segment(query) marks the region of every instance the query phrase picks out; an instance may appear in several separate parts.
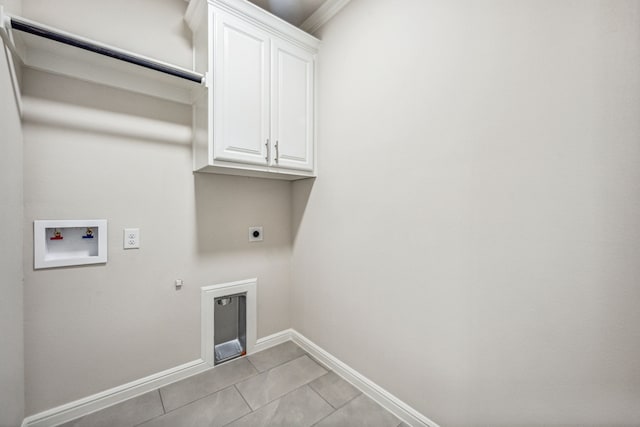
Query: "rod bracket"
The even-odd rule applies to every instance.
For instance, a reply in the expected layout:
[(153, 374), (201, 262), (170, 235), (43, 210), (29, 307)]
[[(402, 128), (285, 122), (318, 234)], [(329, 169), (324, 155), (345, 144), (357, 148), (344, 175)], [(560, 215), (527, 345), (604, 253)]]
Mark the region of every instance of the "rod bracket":
[(9, 30), (11, 29), (11, 17), (4, 12), (4, 7), (0, 5), (0, 38), (2, 39), (4, 46), (4, 51), (9, 69), (10, 78), (11, 78), (14, 95), (15, 100), (20, 117), (22, 117), (22, 105), (21, 90), (19, 84), (18, 76), (15, 63), (16, 59), (22, 66), (23, 62), (17, 50), (12, 36)]

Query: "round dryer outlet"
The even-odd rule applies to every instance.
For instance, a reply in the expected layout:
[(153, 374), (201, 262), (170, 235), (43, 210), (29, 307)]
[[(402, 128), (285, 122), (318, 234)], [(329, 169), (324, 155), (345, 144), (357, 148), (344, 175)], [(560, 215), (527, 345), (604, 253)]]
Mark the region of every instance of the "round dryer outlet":
[(263, 227), (261, 226), (251, 226), (253, 227), (249, 227), (249, 242), (256, 242), (263, 241)]

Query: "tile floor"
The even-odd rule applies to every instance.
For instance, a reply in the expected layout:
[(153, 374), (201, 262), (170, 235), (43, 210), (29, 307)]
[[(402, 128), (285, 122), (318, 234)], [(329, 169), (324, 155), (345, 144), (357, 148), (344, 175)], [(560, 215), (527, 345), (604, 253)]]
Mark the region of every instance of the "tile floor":
[(295, 427), (317, 426), (321, 427), (334, 426), (347, 427), (351, 426), (396, 427), (406, 425), (334, 373), (325, 369), (294, 343), (288, 342), (246, 357), (228, 362), (204, 373), (182, 380), (64, 424), (63, 427), (205, 427), (259, 427), (272, 426)]

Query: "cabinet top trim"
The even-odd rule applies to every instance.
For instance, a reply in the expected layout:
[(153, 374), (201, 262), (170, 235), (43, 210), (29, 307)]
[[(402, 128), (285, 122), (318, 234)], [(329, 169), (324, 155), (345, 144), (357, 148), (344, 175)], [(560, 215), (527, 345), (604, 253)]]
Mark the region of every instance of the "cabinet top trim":
[(315, 34), (319, 29), (341, 11), (351, 0), (325, 0), (325, 2), (301, 24), (299, 28), (311, 34)]
[(267, 31), (287, 40), (303, 46), (309, 49), (317, 50), (320, 44), (320, 40), (301, 29), (289, 23), (246, 0), (191, 0), (185, 14), (185, 19), (193, 31), (199, 24), (203, 10), (202, 6), (208, 4), (219, 8), (236, 15), (244, 19), (249, 19)]

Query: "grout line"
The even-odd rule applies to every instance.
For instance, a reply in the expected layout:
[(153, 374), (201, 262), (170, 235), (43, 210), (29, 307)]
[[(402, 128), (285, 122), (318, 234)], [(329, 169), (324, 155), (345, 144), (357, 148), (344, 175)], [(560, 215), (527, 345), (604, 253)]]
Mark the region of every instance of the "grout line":
[(304, 355), (299, 355), (299, 356), (292, 358), (294, 359), (287, 360), (278, 364), (268, 368), (262, 371), (258, 370), (258, 368), (250, 361), (249, 361), (251, 364), (256, 370), (258, 375), (262, 374), (271, 370), (275, 368), (279, 367), (283, 365), (299, 358), (303, 356)]
[[(334, 411), (334, 413), (337, 408), (336, 408), (322, 396), (322, 394), (318, 391), (311, 385), (313, 381), (312, 381), (308, 383), (310, 389), (316, 394), (331, 407)], [(325, 374), (315, 379), (318, 379), (323, 377), (329, 374), (330, 371)]]
[(250, 413), (254, 412), (254, 411), (238, 388), (237, 387), (237, 383), (233, 385), (233, 386), (240, 395), (243, 400), (247, 406), (250, 410)]
[[(270, 370), (283, 365), (299, 358), (306, 355), (307, 356), (312, 360), (315, 362), (316, 360), (308, 353), (303, 349), (296, 344), (294, 343), (297, 347), (304, 351), (303, 352), (303, 353), (299, 355), (295, 356), (291, 359), (282, 362), (269, 368), (264, 370), (265, 371), (259, 371), (257, 367), (256, 366), (256, 370), (260, 373), (266, 372)], [(255, 367), (255, 365), (249, 360), (250, 363)], [(247, 356), (247, 360), (248, 358), (253, 355), (251, 355)], [(260, 352), (256, 353), (253, 354), (259, 354)], [(270, 349), (266, 349), (265, 351), (269, 350)]]
[[(352, 401), (361, 396), (364, 395), (366, 396), (362, 391), (356, 388), (356, 389), (358, 392), (358, 394), (346, 402), (336, 409), (340, 409), (348, 404)], [(387, 412), (392, 413), (380, 405), (377, 402), (375, 403)]]
[(164, 404), (162, 396), (160, 389), (157, 389), (157, 391), (159, 395), (163, 410), (163, 413), (166, 414), (167, 412), (165, 407)]
[(203, 396), (201, 396), (191, 401), (177, 407), (167, 412), (173, 412), (179, 409), (198, 401), (203, 399), (212, 395), (228, 388), (235, 385), (236, 384), (257, 376), (259, 374), (253, 373), (252, 374), (242, 379), (241, 379), (235, 383), (230, 384), (216, 390)]
[(141, 427), (148, 423), (149, 423), (154, 420), (158, 419), (165, 416), (167, 414), (163, 414), (156, 416), (142, 422), (134, 425), (134, 427)]
[(328, 402), (316, 391), (310, 386), (310, 383), (315, 380), (312, 380), (312, 381), (301, 386), (291, 391), (285, 395), (280, 397), (279, 399), (282, 399), (288, 395), (306, 386), (314, 393), (320, 397), (324, 402), (326, 402), (331, 410), (329, 413), (308, 427), (312, 427), (314, 426), (337, 411), (332, 405)]
[(208, 397), (221, 391), (229, 387), (229, 386), (221, 388), (215, 391), (199, 397), (193, 400), (176, 407), (165, 413), (167, 414), (175, 411), (198, 401)]
[(333, 371), (333, 369), (328, 365), (330, 364), (326, 364), (315, 357), (309, 353), (304, 352), (309, 356), (309, 358), (320, 366), (328, 371)]
[(256, 371), (256, 372), (260, 373), (260, 372), (253, 362), (252, 363), (249, 357), (249, 355), (247, 355), (246, 358), (249, 363)]
[(333, 411), (310, 426), (311, 427), (317, 426), (320, 423), (324, 420), (331, 416), (332, 415), (338, 411), (336, 410)]
[[(266, 406), (286, 396), (290, 393), (310, 384), (309, 383), (320, 377), (316, 377), (294, 389), (293, 389), (288, 392), (269, 401), (265, 403), (258, 408), (256, 408), (256, 410)], [(330, 406), (333, 408), (331, 405)]]
[[(341, 408), (352, 402), (354, 400), (363, 395), (365, 394), (361, 392), (356, 396), (355, 396), (347, 401)], [(385, 409), (385, 408), (381, 408), (383, 409), (387, 412), (390, 412)], [(368, 399), (369, 397), (365, 395)], [(380, 406), (379, 404), (378, 406)]]
[[(322, 376), (325, 376), (329, 374), (329, 373), (333, 373), (338, 376), (341, 380), (346, 382), (350, 385), (358, 392), (355, 396), (348, 400), (340, 406), (336, 407), (325, 399), (324, 398), (321, 393), (317, 390), (309, 383), (310, 388), (326, 401), (330, 406), (336, 410), (337, 410), (343, 407), (356, 398), (363, 394), (363, 392), (345, 380), (334, 372), (333, 370), (328, 370), (330, 371), (326, 374)], [(317, 378), (321, 378), (323, 377), (319, 377)]]
[(234, 384), (224, 389), (225, 390), (229, 388), (233, 387), (240, 396), (245, 403), (249, 409), (249, 413), (243, 414), (236, 418), (231, 420), (220, 427), (228, 426), (236, 421), (241, 419), (253, 413), (254, 412), (246, 401), (244, 397), (237, 387), (236, 388), (236, 384)]
[(306, 355), (306, 356), (310, 356), (305, 352), (304, 354), (300, 355), (297, 356), (292, 359), (285, 361), (279, 364), (269, 368), (259, 373), (269, 372), (268, 371), (284, 365), (300, 358)]
[[(249, 404), (250, 409), (252, 409), (252, 412), (261, 408), (277, 400), (282, 398), (287, 395), (293, 391), (297, 390), (302, 387), (309, 384), (319, 378), (327, 374), (327, 373), (323, 374), (308, 381), (296, 388), (290, 391), (267, 402), (256, 408), (254, 411)], [(287, 362), (286, 362), (264, 371), (259, 374), (260, 375), (267, 373), (272, 370), (287, 363), (297, 360), (305, 356), (309, 356), (306, 353)], [(246, 380), (241, 380), (233, 385), (236, 385)], [(334, 407), (329, 404), (332, 408)], [(239, 393), (241, 391), (238, 389)], [(314, 359), (309, 358), (312, 360)], [(245, 379), (248, 380), (249, 378)]]
[(158, 392), (163, 409), (163, 414), (150, 418), (134, 425), (134, 427), (143, 426), (148, 423), (152, 421), (165, 416), (166, 412), (164, 408), (164, 405), (160, 391), (160, 388), (154, 390)]
[[(362, 393), (360, 393), (360, 394), (347, 401), (346, 403), (339, 408), (334, 410), (333, 412), (324, 417), (320, 420), (319, 420), (311, 426), (311, 427), (315, 426), (336, 412), (337, 412), (348, 405), (350, 403), (354, 400), (364, 394)], [(390, 412), (388, 411), (383, 408), (385, 411)]]
[(242, 398), (249, 408), (250, 412), (239, 417), (223, 425), (222, 427), (226, 426), (259, 410), (279, 400), (281, 400), (290, 394), (308, 385), (308, 383), (300, 386), (290, 391), (284, 395), (277, 398), (261, 406), (255, 410), (251, 410), (251, 407), (246, 400), (234, 383), (234, 386)]

